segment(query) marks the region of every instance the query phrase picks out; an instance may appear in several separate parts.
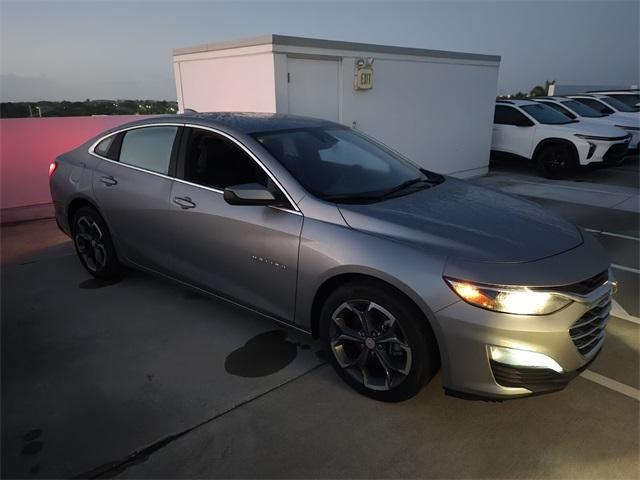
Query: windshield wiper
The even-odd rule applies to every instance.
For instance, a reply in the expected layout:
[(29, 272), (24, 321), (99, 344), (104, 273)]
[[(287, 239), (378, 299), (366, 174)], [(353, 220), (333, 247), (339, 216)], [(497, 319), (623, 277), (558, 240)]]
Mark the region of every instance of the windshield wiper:
[(393, 195), (414, 185), (421, 183), (423, 183), (430, 186), (432, 183), (426, 178), (419, 177), (412, 179), (408, 180), (390, 189), (380, 196), (382, 198), (386, 198)]
[(373, 194), (369, 195), (363, 194), (338, 194), (336, 195), (331, 195), (323, 196), (322, 198), (327, 201), (339, 203), (360, 203), (373, 202), (381, 198), (381, 194)]

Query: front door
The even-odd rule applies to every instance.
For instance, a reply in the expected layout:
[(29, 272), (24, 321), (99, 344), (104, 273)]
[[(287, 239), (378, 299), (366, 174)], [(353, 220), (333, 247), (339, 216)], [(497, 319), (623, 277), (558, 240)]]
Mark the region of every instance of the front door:
[(93, 188), (99, 205), (116, 243), (118, 254), (125, 259), (138, 265), (158, 271), (167, 272), (169, 267), (168, 257), (170, 248), (168, 217), (170, 213), (170, 197), (173, 180), (170, 175), (170, 167), (173, 147), (179, 127), (175, 126), (152, 126), (128, 130), (122, 135), (119, 155), (114, 160), (104, 159), (100, 162), (93, 175)]
[(230, 205), (223, 199), (222, 190), (228, 186), (249, 183), (259, 183), (272, 189), (276, 188), (262, 168), (236, 143), (226, 136), (203, 129), (190, 128), (185, 130), (178, 172), (179, 179), (174, 182), (171, 195), (174, 270), (179, 279), (257, 310), (289, 321), (293, 320), (297, 276), (298, 250), (303, 220), (302, 215), (293, 209), (281, 209), (264, 206), (246, 206)]
[(523, 114), (511, 106), (505, 105), (496, 105), (495, 112), (492, 136), (492, 150), (518, 155), (526, 158), (530, 157), (535, 129), (534, 123)]
[(304, 59), (288, 57), (287, 61), (288, 73), (288, 93), (289, 113), (299, 115), (315, 117), (337, 122), (339, 121), (339, 69), (337, 60)]

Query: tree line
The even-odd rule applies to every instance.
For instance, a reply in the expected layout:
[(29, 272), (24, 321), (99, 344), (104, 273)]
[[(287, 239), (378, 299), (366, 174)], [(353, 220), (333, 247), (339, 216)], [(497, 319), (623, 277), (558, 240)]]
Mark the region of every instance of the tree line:
[(548, 90), (551, 85), (555, 84), (555, 80), (550, 81), (546, 80), (544, 85), (537, 85), (532, 88), (529, 92), (525, 92), (519, 91), (513, 94), (498, 96), (497, 99), (507, 99), (511, 98), (516, 99), (524, 99), (533, 97), (544, 96), (548, 95)]
[(0, 102), (0, 118), (49, 117), (83, 116), (102, 115), (124, 115), (147, 114), (174, 114), (178, 112), (177, 102), (173, 101), (143, 100), (93, 100), (87, 99), (83, 101), (50, 101), (28, 102)]

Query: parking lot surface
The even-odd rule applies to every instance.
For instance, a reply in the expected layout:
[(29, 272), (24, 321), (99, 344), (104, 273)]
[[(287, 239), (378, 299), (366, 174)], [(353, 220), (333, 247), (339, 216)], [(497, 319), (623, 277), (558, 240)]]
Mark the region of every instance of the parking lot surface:
[(58, 231), (52, 219), (2, 227), (2, 474), (3, 478), (98, 477), (154, 478), (197, 477), (239, 478), (243, 477), (444, 478), (639, 478), (640, 344), (638, 186), (637, 160), (620, 168), (586, 172), (571, 180), (552, 182), (523, 167), (497, 165), (490, 175), (473, 181), (534, 200), (589, 229), (609, 252), (620, 284), (604, 350), (588, 370), (561, 392), (502, 403), (463, 400), (444, 395), (439, 374), (417, 397), (399, 404), (378, 403), (354, 393), (340, 381), (323, 359), (317, 342), (244, 310), (141, 273), (131, 272), (122, 282), (111, 284), (94, 280), (79, 266), (70, 240)]

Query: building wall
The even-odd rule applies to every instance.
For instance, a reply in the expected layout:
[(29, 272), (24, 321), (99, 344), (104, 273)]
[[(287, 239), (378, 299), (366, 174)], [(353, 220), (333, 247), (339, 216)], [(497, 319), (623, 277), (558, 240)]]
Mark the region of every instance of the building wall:
[[(327, 52), (319, 51), (307, 56), (306, 62), (328, 63), (327, 58), (337, 59), (339, 79), (335, 83), (337, 95), (321, 95), (321, 89), (314, 87), (313, 78), (299, 78), (301, 74), (292, 75), (288, 85), (289, 101), (287, 101), (287, 71), (300, 59), (277, 55), (288, 59), (277, 61), (278, 112), (315, 116), (307, 103), (304, 111), (297, 111), (290, 100), (293, 86), (299, 96), (303, 88), (308, 85), (307, 98), (316, 104), (316, 116), (327, 118), (327, 102), (338, 102), (338, 119), (342, 124), (356, 128), (378, 139), (425, 168), (442, 173), (465, 177), (484, 174), (488, 169), (494, 108), (498, 76), (498, 62), (487, 62), (385, 55), (374, 56), (373, 90), (354, 91), (354, 63), (357, 57), (369, 55), (345, 52), (338, 56), (328, 57)], [(294, 53), (298, 57), (304, 54), (298, 51)]]
[[(132, 116), (65, 117), (43, 118), (0, 119), (0, 207), (3, 212), (3, 221), (7, 221), (6, 215), (8, 210), (47, 204), (51, 203), (48, 181), (48, 166), (57, 156), (82, 144), (92, 137), (105, 130), (144, 117)], [(11, 215), (12, 220), (29, 219)]]
[(257, 112), (276, 112), (276, 102), (273, 54), (258, 48), (247, 48), (230, 55), (226, 52), (209, 52), (202, 54), (193, 54), (174, 56), (174, 65), (179, 109), (182, 113), (186, 107), (199, 111), (234, 111)]
[(342, 72), (342, 100), (341, 123), (357, 128), (387, 144), (423, 167), (441, 173), (451, 173), (463, 177), (487, 173), (489, 158), (495, 98), (497, 89), (498, 67), (480, 64), (450, 63), (443, 61), (405, 61), (377, 58), (374, 62), (373, 89), (368, 91), (356, 91), (353, 87), (355, 58), (344, 58)]

